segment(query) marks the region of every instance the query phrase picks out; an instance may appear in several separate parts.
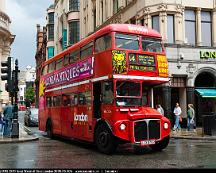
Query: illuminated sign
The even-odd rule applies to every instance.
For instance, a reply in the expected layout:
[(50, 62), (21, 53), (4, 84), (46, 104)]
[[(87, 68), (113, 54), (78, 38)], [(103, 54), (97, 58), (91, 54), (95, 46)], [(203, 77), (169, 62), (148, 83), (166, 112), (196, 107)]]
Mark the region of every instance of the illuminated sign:
[(138, 65), (130, 65), (130, 67), (129, 65), (130, 69), (134, 70), (147, 71), (155, 71), (155, 67), (148, 66)]
[(149, 55), (138, 55), (138, 60), (139, 64), (151, 66), (154, 66), (155, 64), (154, 57)]
[(213, 52), (209, 51), (200, 51), (200, 59), (205, 59), (216, 60), (216, 51)]
[(154, 56), (149, 55), (137, 54), (139, 55), (131, 53), (128, 58), (129, 58), (129, 64), (130, 62), (129, 68), (133, 70), (148, 71), (155, 71), (155, 60)]
[(129, 24), (128, 29), (130, 32), (142, 33), (147, 34), (148, 33), (148, 29), (144, 27), (140, 26), (134, 26), (130, 25)]

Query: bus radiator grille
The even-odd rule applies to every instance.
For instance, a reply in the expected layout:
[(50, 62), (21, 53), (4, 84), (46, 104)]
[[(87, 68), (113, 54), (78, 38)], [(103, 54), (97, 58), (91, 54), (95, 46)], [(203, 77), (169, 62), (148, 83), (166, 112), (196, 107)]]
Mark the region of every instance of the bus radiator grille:
[(146, 121), (141, 121), (135, 122), (134, 129), (134, 134), (136, 143), (137, 142), (139, 142), (143, 140), (155, 139), (159, 139), (160, 137), (160, 120), (144, 120)]

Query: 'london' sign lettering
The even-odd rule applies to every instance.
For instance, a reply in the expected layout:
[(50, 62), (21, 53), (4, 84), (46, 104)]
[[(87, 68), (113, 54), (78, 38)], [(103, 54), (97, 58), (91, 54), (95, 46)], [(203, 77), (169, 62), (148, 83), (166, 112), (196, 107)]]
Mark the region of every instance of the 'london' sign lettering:
[(208, 51), (200, 51), (200, 59), (212, 59), (216, 60), (216, 51), (212, 52)]

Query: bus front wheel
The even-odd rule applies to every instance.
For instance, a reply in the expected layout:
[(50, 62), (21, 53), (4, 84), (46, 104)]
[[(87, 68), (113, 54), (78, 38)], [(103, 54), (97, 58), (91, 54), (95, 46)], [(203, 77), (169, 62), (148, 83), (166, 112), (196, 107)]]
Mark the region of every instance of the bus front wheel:
[(152, 150), (156, 151), (160, 151), (167, 147), (169, 143), (170, 137), (171, 136), (167, 136), (167, 137), (163, 139), (163, 140), (158, 143), (154, 145), (149, 146), (152, 148)]
[(50, 138), (53, 138), (53, 133), (52, 124), (50, 120), (47, 122), (46, 128), (47, 132), (47, 136)]
[(97, 147), (102, 153), (109, 154), (113, 153), (116, 149), (118, 145), (115, 138), (110, 130), (110, 129), (103, 124), (101, 124), (101, 126), (100, 124), (96, 130), (95, 139), (95, 140)]

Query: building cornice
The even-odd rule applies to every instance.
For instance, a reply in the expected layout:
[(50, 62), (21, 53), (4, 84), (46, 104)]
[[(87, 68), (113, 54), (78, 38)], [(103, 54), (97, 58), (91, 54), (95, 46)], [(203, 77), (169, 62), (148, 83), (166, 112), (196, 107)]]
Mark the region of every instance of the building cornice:
[(121, 7), (117, 13), (116, 13), (105, 22), (101, 25), (96, 28), (96, 30), (97, 30), (109, 24), (118, 23), (120, 23), (124, 22), (122, 20), (122, 14), (125, 12), (135, 4), (136, 4), (137, 0), (134, 0), (132, 1), (126, 6), (122, 8)]
[(12, 44), (15, 38), (15, 35), (13, 35), (10, 33), (11, 32), (6, 29), (0, 26), (0, 35), (4, 35), (3, 36), (2, 38), (6, 41), (7, 39), (10, 43), (11, 44)]
[(0, 20), (2, 18), (4, 20), (9, 22), (10, 24), (11, 22), (11, 21), (8, 15), (5, 13), (1, 11), (0, 12)]

